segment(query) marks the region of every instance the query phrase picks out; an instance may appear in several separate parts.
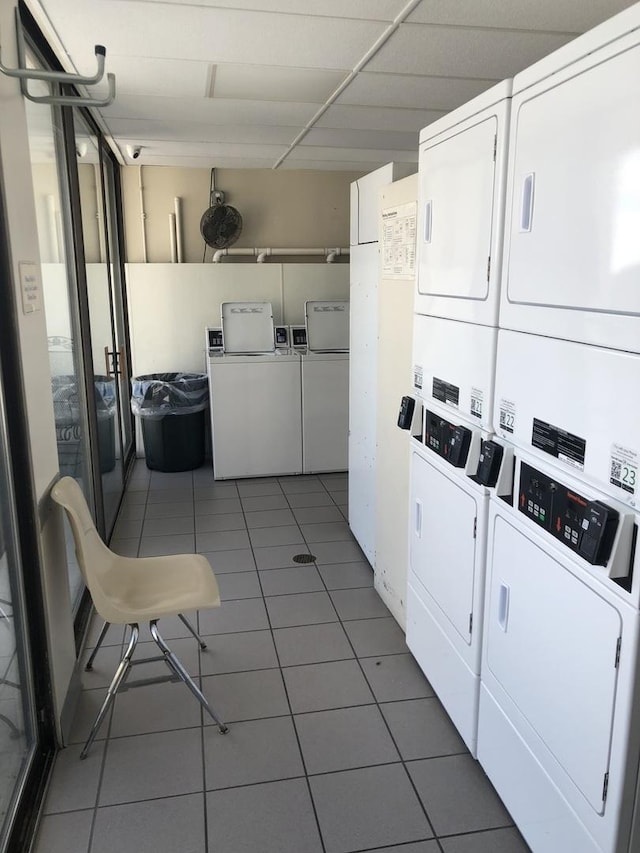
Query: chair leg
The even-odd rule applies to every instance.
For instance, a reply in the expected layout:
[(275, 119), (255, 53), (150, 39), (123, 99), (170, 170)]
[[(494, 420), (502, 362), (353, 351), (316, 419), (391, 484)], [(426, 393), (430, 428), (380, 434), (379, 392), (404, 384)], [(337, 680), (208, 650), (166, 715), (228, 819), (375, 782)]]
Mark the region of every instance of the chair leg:
[(85, 759), (110, 706), (131, 665), (131, 660), (138, 641), (139, 633), (138, 624), (131, 624), (131, 635), (128, 646), (122, 659), (115, 673), (102, 706), (93, 724), (91, 731), (80, 755), (80, 759)]
[(110, 624), (109, 622), (104, 622), (97, 641), (96, 645), (93, 650), (85, 666), (85, 671), (91, 671), (93, 668), (93, 663), (98, 652), (109, 628)]
[(216, 723), (221, 734), (225, 734), (228, 730), (226, 723), (222, 722), (175, 654), (169, 648), (158, 632), (157, 624), (157, 620), (150, 621), (150, 630), (152, 637), (162, 652), (166, 663), (173, 672), (183, 681), (200, 703), (213, 719)]
[(198, 642), (202, 650), (206, 649), (207, 645), (193, 627), (183, 614), (178, 614), (180, 619), (194, 637)]

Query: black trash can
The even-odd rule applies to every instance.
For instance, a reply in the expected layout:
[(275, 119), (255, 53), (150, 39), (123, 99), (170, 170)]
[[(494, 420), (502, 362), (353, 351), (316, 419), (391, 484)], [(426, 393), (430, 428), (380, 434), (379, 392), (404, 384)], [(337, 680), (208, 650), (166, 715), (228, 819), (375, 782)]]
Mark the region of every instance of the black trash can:
[(203, 464), (205, 456), (205, 421), (208, 398), (208, 380), (206, 374), (172, 373), (161, 373), (139, 376), (132, 379), (131, 407), (134, 414), (140, 417), (144, 444), (146, 465), (149, 469), (164, 472), (175, 472), (192, 470)]
[[(77, 478), (82, 477), (82, 454), (81, 407), (78, 395), (77, 378), (73, 375), (58, 375), (51, 378), (60, 473)], [(95, 375), (94, 380), (95, 399), (98, 431), (98, 441), (100, 472), (104, 474), (114, 470), (116, 462), (115, 423), (116, 409), (116, 398), (115, 379), (105, 375)]]

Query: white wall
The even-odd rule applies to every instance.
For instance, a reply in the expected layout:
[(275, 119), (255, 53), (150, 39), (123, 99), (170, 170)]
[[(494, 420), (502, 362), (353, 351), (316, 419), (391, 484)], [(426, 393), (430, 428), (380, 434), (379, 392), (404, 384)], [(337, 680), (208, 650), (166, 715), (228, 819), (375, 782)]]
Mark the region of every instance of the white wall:
[[(381, 272), (378, 285), (378, 349), (377, 376), (375, 526), (375, 588), (402, 627), (406, 626), (406, 593), (408, 558), (409, 494), (410, 466), (410, 432), (398, 429), (397, 420), (402, 395), (412, 395), (412, 350), (415, 277), (409, 279), (387, 278)], [(417, 201), (418, 175), (413, 175), (381, 189), (378, 219), (380, 227), (380, 245), (382, 250), (381, 211)]]

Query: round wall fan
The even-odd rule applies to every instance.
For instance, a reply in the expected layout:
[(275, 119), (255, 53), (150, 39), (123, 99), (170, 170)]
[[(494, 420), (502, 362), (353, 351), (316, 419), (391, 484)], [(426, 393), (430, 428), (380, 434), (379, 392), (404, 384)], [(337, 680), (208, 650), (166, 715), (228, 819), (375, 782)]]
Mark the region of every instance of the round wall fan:
[(223, 192), (214, 189), (214, 170), (212, 170), (212, 183), (210, 195), (210, 206), (203, 214), (200, 223), (201, 234), (206, 244), (215, 249), (227, 248), (237, 241), (242, 231), (243, 221), (242, 217), (238, 210), (231, 205), (225, 204)]

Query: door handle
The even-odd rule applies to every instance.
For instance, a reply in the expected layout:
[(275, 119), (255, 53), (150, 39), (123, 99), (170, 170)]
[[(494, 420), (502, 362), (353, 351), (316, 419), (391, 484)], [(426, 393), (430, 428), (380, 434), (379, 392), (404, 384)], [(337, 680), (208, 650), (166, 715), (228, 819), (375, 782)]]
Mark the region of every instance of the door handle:
[(520, 232), (530, 232), (532, 228), (534, 197), (535, 173), (533, 172), (526, 175), (524, 179), (522, 191), (522, 202), (520, 228)]
[(415, 500), (415, 533), (416, 537), (420, 539), (422, 536), (422, 528), (423, 506), (421, 500)]
[(506, 583), (501, 583), (499, 591), (498, 608), (498, 624), (502, 631), (506, 633), (508, 624), (510, 596), (510, 588)]
[(126, 362), (126, 356), (124, 347), (122, 345), (117, 351), (110, 351), (108, 346), (104, 346), (105, 364), (105, 371), (108, 376), (121, 376), (125, 374)]

